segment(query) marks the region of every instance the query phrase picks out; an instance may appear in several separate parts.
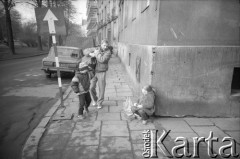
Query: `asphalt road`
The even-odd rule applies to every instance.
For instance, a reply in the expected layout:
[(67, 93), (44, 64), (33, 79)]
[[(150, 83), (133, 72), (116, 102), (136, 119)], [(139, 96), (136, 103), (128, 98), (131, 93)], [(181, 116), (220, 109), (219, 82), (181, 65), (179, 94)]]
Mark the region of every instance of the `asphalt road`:
[[(49, 79), (46, 78), (43, 71), (40, 70), (41, 66), (41, 59), (45, 56), (37, 56), (35, 57), (3, 61), (0, 61), (0, 129), (0, 159), (17, 159), (21, 157), (22, 148), (27, 138), (40, 121), (43, 116), (59, 98), (59, 90), (56, 76)], [(64, 92), (66, 90), (71, 80), (72, 76), (67, 75), (62, 78), (63, 88)]]

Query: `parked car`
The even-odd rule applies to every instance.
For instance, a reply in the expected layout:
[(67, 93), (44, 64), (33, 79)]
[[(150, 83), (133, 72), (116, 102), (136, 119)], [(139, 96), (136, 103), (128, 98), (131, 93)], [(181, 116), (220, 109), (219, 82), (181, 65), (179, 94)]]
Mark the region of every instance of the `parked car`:
[[(57, 46), (57, 49), (59, 61), (59, 68), (61, 73), (64, 72), (74, 73), (78, 68), (79, 63), (80, 63), (83, 56), (83, 50), (76, 47), (62, 46)], [(52, 72), (53, 73), (56, 73), (57, 71), (55, 60), (55, 56), (54, 49), (52, 46), (47, 57), (43, 58), (42, 63), (42, 71), (43, 69), (47, 77), (51, 77)]]

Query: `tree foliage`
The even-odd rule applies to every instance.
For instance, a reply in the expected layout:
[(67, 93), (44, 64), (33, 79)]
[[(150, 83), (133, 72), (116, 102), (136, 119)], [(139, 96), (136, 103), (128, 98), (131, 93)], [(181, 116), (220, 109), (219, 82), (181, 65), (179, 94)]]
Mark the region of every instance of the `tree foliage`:
[[(10, 13), (11, 17), (12, 26), (13, 34), (13, 38), (16, 39), (20, 36), (18, 34), (21, 30), (21, 16), (19, 12), (17, 10), (13, 9), (12, 9)], [(4, 12), (5, 11), (0, 10), (0, 22), (1, 20), (0, 27), (0, 38), (1, 40), (6, 39), (7, 39), (8, 34), (7, 36), (6, 20), (6, 16)]]
[(15, 50), (14, 46), (13, 35), (12, 25), (11, 18), (11, 9), (15, 6), (16, 2), (13, 0), (0, 0), (0, 3), (1, 1), (4, 7), (6, 23), (7, 35), (8, 44), (11, 50), (11, 53), (14, 54), (15, 54)]

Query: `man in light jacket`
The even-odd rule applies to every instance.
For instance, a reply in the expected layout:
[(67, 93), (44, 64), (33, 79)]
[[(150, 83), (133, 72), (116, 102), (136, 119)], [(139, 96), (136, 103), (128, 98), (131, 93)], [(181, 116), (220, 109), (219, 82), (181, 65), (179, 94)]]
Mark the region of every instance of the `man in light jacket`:
[[(102, 102), (104, 101), (104, 97), (106, 84), (106, 72), (108, 69), (108, 63), (111, 57), (111, 51), (109, 48), (109, 44), (107, 40), (102, 40), (100, 49), (96, 49), (93, 53), (89, 53), (90, 56), (95, 57), (96, 57), (97, 62), (95, 70), (95, 75), (91, 81), (90, 92), (93, 101), (93, 105), (97, 105), (97, 108), (100, 109), (102, 108)], [(98, 82), (99, 91), (99, 95), (97, 98), (96, 93), (96, 84)]]

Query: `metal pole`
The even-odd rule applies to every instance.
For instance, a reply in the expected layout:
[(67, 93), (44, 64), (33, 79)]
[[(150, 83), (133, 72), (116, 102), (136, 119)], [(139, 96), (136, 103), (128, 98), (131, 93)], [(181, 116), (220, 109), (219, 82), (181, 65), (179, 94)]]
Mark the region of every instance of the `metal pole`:
[(62, 85), (60, 72), (59, 67), (59, 62), (57, 49), (56, 42), (56, 38), (54, 34), (50, 35), (52, 36), (53, 48), (54, 48), (55, 58), (56, 66), (57, 70), (58, 82), (60, 94), (61, 103), (61, 107), (64, 107), (63, 94), (62, 89)]

